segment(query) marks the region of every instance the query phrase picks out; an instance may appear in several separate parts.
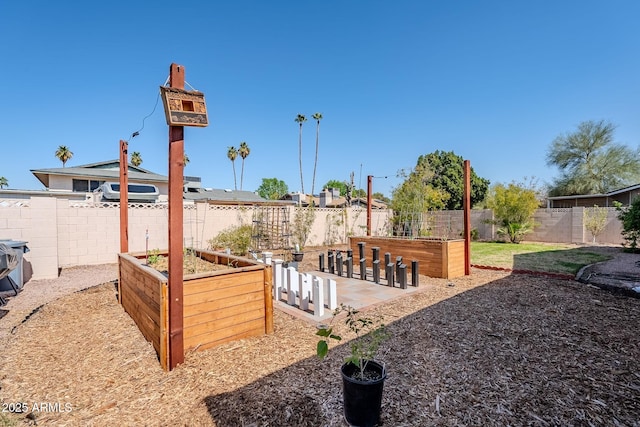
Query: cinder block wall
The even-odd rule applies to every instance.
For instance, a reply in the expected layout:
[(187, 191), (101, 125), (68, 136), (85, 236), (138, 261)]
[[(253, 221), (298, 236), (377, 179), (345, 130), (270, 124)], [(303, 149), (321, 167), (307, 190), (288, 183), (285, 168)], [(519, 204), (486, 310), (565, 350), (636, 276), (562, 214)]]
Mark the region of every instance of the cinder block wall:
[[(33, 197), (29, 199), (0, 199), (0, 239), (25, 240), (30, 251), (24, 257), (26, 266), (25, 279), (36, 279), (57, 277), (59, 268), (81, 265), (115, 263), (120, 250), (119, 235), (119, 204), (73, 201), (51, 197)], [(250, 207), (198, 203), (184, 205), (184, 245), (207, 248), (209, 239), (226, 229), (241, 224), (252, 224), (254, 210)], [(350, 236), (366, 236), (366, 208), (354, 207), (349, 209), (315, 208), (316, 216), (306, 246), (330, 245), (347, 243)], [(129, 204), (129, 252), (136, 252), (156, 249), (165, 250), (168, 246), (168, 207), (164, 204)], [(592, 243), (592, 235), (584, 229), (584, 208), (539, 209), (533, 218), (538, 225), (533, 233), (527, 235), (526, 240), (559, 243)], [(605, 230), (597, 237), (597, 243), (616, 245), (623, 243), (620, 222), (614, 209), (609, 209)], [(495, 239), (495, 227), (486, 221), (492, 218), (491, 210), (471, 210), (471, 226), (478, 230), (480, 239), (488, 240)], [(392, 210), (372, 210), (372, 236), (388, 236)], [(456, 237), (462, 231), (462, 211), (457, 211), (435, 213), (439, 220), (451, 225), (450, 237)], [(293, 221), (295, 206), (289, 206), (289, 220)]]

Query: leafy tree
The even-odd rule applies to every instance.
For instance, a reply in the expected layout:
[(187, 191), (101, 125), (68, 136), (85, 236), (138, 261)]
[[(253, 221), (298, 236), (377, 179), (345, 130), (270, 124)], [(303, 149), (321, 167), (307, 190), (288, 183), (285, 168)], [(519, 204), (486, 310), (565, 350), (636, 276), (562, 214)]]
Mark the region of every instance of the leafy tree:
[(137, 152), (133, 152), (131, 158), (131, 164), (137, 167), (141, 165), (143, 161), (140, 153), (136, 151)]
[(372, 198), (378, 200), (382, 201), (388, 204), (391, 200), (382, 193), (378, 192), (374, 192), (372, 195)]
[(241, 176), (241, 183), (240, 190), (244, 189), (243, 188), (243, 180), (244, 166), (244, 162), (246, 158), (250, 153), (250, 149), (246, 142), (242, 141), (244, 142), (241, 142), (238, 151), (238, 153), (242, 159)]
[[(426, 164), (433, 173), (429, 181), (432, 188), (442, 190), (448, 193), (450, 196), (445, 205), (445, 209), (452, 210), (458, 210), (463, 209), (464, 185), (464, 159), (452, 151), (446, 152), (438, 150), (430, 154), (420, 156), (417, 161), (418, 165)], [(470, 170), (471, 174), (470, 178), (471, 190), (471, 207), (485, 199), (489, 187), (490, 181), (486, 179), (479, 177), (471, 166)]]
[(550, 192), (550, 196), (585, 194), (603, 194), (616, 189), (637, 183), (640, 178), (640, 149), (633, 151), (629, 147), (614, 142), (614, 137), (615, 126), (602, 120), (597, 122), (591, 121), (586, 121), (579, 124), (575, 132), (559, 136), (553, 141), (547, 152), (547, 165), (559, 167), (561, 175), (555, 179)]
[(416, 223), (416, 218), (431, 210), (436, 210), (444, 208), (450, 195), (443, 190), (434, 188), (430, 183), (433, 173), (430, 169), (428, 164), (423, 162), (419, 162), (414, 170), (408, 173), (403, 170), (399, 172), (399, 176), (405, 178), (404, 182), (393, 190), (390, 206), (394, 213), (393, 222), (394, 233), (405, 235), (409, 234), (412, 236), (418, 235), (425, 231), (418, 229), (422, 224), (421, 220)]
[(302, 165), (302, 127), (304, 122), (308, 120), (306, 118), (304, 115), (298, 114), (296, 118), (295, 117), (295, 122), (299, 123), (299, 163), (301, 183), (301, 193), (304, 194), (303, 174)]
[(313, 120), (315, 118), (317, 124), (316, 129), (316, 137), (315, 152), (314, 165), (312, 183), (312, 189), (311, 194), (314, 195), (315, 184), (316, 172), (318, 156), (319, 138), (320, 122), (323, 117), (321, 113), (317, 112), (312, 115)]
[(593, 243), (596, 243), (596, 238), (604, 229), (606, 225), (606, 221), (608, 214), (608, 209), (599, 207), (595, 204), (593, 207), (584, 209), (584, 224), (586, 229), (591, 232), (593, 239)]
[(66, 162), (72, 158), (73, 154), (67, 146), (61, 145), (60, 145), (56, 151), (55, 154), (56, 158), (58, 158), (62, 163), (64, 168), (66, 164)]
[(493, 210), (495, 219), (494, 222), (501, 227), (497, 229), (498, 235), (506, 235), (512, 243), (519, 243), (523, 239), (525, 234), (532, 232), (534, 227), (533, 216), (539, 205), (534, 188), (526, 188), (523, 184), (513, 183), (507, 185), (499, 184), (492, 187), (487, 198), (487, 207)]
[(8, 186), (8, 179), (6, 177), (2, 176), (0, 176), (0, 189), (1, 189)]
[(257, 193), (262, 197), (266, 199), (273, 200), (278, 200), (280, 199), (289, 192), (288, 187), (285, 182), (274, 177), (275, 178), (263, 178), (261, 184), (257, 190)]
[(235, 168), (235, 160), (237, 159), (238, 155), (238, 150), (234, 147), (229, 145), (227, 153), (227, 156), (232, 163), (234, 182), (234, 189), (237, 190), (237, 184)]
[(328, 189), (328, 188), (339, 189), (340, 191), (340, 196), (345, 196), (347, 192), (347, 183), (343, 181), (335, 180), (336, 179), (327, 181), (323, 187), (323, 188)]
[(634, 199), (629, 207), (623, 208), (619, 202), (614, 202), (618, 212), (618, 218), (622, 223), (622, 227), (623, 229), (622, 234), (627, 243), (623, 246), (627, 247), (627, 251), (636, 253), (640, 253), (640, 248), (639, 244), (640, 236), (640, 196), (634, 198)]

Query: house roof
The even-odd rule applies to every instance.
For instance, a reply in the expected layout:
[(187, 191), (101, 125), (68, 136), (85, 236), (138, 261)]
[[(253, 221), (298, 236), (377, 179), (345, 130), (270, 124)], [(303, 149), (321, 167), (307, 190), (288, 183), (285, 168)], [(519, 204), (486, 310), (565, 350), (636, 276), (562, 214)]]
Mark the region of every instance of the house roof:
[(601, 194), (572, 195), (562, 196), (557, 196), (547, 197), (548, 200), (557, 200), (576, 199), (585, 198), (604, 197), (608, 197), (623, 193), (640, 189), (640, 184), (634, 185), (618, 189), (607, 193)]
[(200, 188), (195, 191), (187, 191), (183, 193), (184, 200), (203, 201), (214, 201), (218, 203), (241, 204), (255, 204), (274, 203), (283, 204), (283, 202), (279, 201), (268, 200), (263, 198), (255, 192), (248, 191), (221, 189), (206, 189)]
[[(71, 167), (38, 169), (32, 169), (31, 171), (36, 177), (45, 187), (49, 188), (49, 176), (54, 175), (101, 179), (115, 181), (119, 180), (119, 160), (111, 160), (102, 162), (88, 164)], [(142, 182), (168, 182), (168, 176), (157, 174), (142, 168), (129, 164), (128, 169), (128, 179)]]

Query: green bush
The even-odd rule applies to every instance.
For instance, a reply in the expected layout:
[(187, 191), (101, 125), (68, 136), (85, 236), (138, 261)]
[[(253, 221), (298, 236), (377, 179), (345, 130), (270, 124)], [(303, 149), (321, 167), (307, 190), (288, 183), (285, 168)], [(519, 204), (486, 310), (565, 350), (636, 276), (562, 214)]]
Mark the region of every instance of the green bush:
[(239, 226), (232, 226), (222, 231), (216, 236), (208, 241), (210, 248), (214, 250), (219, 249), (230, 249), (231, 253), (235, 255), (242, 256), (246, 255), (250, 246), (252, 233), (252, 229), (251, 225), (241, 225)]
[(640, 238), (640, 197), (636, 197), (632, 202), (630, 206), (625, 208), (622, 208), (619, 202), (615, 205), (618, 212), (618, 218), (622, 223), (622, 227), (623, 229), (622, 234), (627, 243), (624, 245), (628, 251), (636, 253), (640, 252), (639, 242)]

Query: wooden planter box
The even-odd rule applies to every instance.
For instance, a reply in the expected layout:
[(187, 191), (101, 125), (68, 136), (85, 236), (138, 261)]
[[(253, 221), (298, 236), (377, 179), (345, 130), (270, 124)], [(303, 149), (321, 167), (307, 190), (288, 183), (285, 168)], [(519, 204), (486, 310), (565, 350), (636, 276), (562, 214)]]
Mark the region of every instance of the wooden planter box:
[(407, 267), (407, 272), (411, 272), (411, 261), (419, 261), (419, 274), (432, 277), (449, 279), (465, 275), (464, 240), (444, 240), (422, 238), (410, 239), (375, 237), (350, 237), (349, 245), (353, 252), (355, 266), (359, 261), (359, 242), (365, 242), (364, 253), (367, 267), (372, 268), (372, 247), (380, 247), (380, 256), (381, 268), (384, 269), (384, 253), (391, 253), (391, 262), (395, 262), (397, 256), (402, 256), (402, 261)]
[[(197, 251), (197, 256), (212, 262), (231, 266), (225, 270), (185, 275), (183, 281), (183, 336), (185, 352), (192, 349), (203, 350), (226, 342), (273, 332), (273, 304), (271, 296), (272, 278), (271, 266), (248, 259), (211, 251)], [(151, 342), (158, 355), (163, 369), (168, 370), (169, 329), (168, 302), (168, 278), (150, 266), (145, 265), (145, 253), (139, 254), (119, 254), (119, 300), (125, 310), (131, 317), (147, 340)]]

